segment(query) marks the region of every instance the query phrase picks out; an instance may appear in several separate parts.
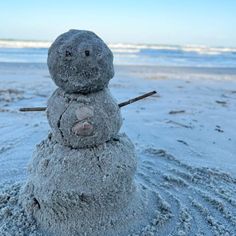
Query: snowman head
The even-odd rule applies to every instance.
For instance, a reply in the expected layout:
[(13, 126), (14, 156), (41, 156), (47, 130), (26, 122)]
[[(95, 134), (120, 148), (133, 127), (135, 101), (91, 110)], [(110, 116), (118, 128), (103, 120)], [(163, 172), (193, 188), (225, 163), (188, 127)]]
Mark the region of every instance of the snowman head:
[(49, 49), (48, 54), (48, 59), (47, 61), (50, 74), (57, 86), (58, 86), (68, 93), (85, 93), (95, 92), (102, 89), (108, 85), (110, 79), (114, 76), (113, 59), (113, 54), (104, 42), (95, 34), (93, 32), (80, 30), (71, 30), (59, 36), (53, 43)]

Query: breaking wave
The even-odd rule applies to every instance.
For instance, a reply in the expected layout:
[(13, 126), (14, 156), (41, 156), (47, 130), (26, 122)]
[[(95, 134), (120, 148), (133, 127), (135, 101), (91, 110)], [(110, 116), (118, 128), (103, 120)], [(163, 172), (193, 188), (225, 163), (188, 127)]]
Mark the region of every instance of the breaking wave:
[[(206, 54), (213, 55), (225, 53), (236, 53), (236, 48), (222, 47), (208, 47), (204, 45), (188, 45), (184, 46), (172, 45), (167, 45), (145, 44), (131, 44), (117, 43), (115, 44), (109, 44), (109, 46), (115, 54), (116, 53), (139, 53), (145, 50), (169, 51), (184, 52), (193, 52), (201, 54)], [(49, 48), (52, 42), (48, 41), (20, 40), (2, 40), (4, 39), (0, 40), (0, 47), (3, 48)]]
[[(172, 45), (142, 44), (131, 44), (118, 43), (114, 44), (108, 44), (114, 54), (115, 64), (122, 65), (153, 65), (176, 66), (208, 67), (223, 67), (236, 68), (236, 48), (222, 47), (209, 47), (202, 45), (188, 45), (184, 46)], [(38, 41), (0, 40), (0, 62), (3, 62), (46, 63), (47, 53), (47, 49), (52, 43), (48, 41)]]

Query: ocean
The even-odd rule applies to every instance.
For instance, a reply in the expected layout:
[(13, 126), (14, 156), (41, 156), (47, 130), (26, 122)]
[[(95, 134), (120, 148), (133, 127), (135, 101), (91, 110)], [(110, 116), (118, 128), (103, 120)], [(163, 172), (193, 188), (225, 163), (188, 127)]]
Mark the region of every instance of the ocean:
[[(114, 65), (123, 65), (162, 66), (189, 67), (226, 68), (236, 68), (236, 48), (217, 47), (213, 47), (189, 45), (185, 46), (171, 45), (145, 44), (109, 44), (109, 46), (113, 52), (114, 56)], [(28, 41), (6, 40), (0, 40), (0, 62), (38, 63), (46, 63), (48, 46), (50, 46), (51, 42), (41, 41)]]

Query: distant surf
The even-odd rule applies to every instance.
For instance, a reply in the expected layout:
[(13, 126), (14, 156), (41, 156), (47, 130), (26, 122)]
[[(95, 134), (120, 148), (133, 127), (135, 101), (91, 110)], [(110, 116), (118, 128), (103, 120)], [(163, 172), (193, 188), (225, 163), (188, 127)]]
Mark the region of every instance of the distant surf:
[[(236, 66), (236, 48), (222, 47), (210, 47), (203, 45), (187, 45), (183, 46), (173, 45), (143, 44), (131, 44), (118, 43), (109, 45), (115, 56), (115, 64), (120, 65), (145, 65), (176, 66), (206, 67), (235, 68)], [(51, 44), (49, 41), (17, 40), (0, 40), (0, 62), (46, 63), (47, 51)]]

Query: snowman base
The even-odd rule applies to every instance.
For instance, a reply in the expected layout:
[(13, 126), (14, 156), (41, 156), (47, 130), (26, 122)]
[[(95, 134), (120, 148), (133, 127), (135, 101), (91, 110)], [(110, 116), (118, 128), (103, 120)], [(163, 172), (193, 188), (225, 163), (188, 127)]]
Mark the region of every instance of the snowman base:
[(136, 187), (135, 183), (133, 179), (137, 164), (133, 145), (127, 136), (123, 134), (118, 136), (114, 139), (96, 147), (87, 149), (73, 149), (57, 143), (51, 135), (45, 140), (38, 145), (29, 168), (30, 176), (22, 191), (21, 200), (23, 207), (34, 216), (38, 225), (45, 235), (111, 235), (115, 235), (115, 232), (122, 231), (126, 232), (132, 228), (130, 224), (134, 224), (139, 221), (144, 209), (146, 209), (144, 201), (141, 200), (139, 191)]

